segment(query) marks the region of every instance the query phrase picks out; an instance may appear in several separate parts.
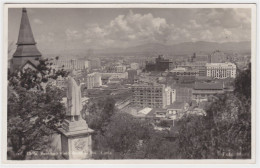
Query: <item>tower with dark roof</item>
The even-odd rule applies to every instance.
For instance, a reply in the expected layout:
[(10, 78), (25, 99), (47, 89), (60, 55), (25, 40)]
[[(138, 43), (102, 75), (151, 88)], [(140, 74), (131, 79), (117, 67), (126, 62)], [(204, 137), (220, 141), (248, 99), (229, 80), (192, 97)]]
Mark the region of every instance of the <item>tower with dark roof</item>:
[(33, 64), (36, 65), (38, 61), (36, 59), (41, 57), (41, 54), (37, 48), (36, 45), (32, 31), (27, 13), (27, 11), (24, 7), (22, 10), (22, 15), (21, 20), (20, 27), (17, 44), (17, 48), (13, 55), (12, 63), (12, 67), (11, 67), (13, 71), (18, 70), (20, 70), (28, 61)]

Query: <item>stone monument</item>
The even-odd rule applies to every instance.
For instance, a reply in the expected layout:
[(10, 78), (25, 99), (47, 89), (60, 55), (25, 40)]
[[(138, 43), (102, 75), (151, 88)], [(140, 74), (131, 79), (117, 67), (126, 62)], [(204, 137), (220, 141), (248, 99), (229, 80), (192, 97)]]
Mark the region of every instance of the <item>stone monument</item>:
[(91, 133), (93, 133), (93, 130), (89, 128), (85, 120), (83, 118), (82, 120), (81, 112), (82, 108), (81, 95), (81, 91), (80, 87), (72, 77), (69, 77), (67, 83), (67, 105), (66, 118), (63, 123), (61, 128), (59, 129), (61, 133), (61, 141), (62, 155), (67, 159), (90, 159), (92, 154), (92, 148)]

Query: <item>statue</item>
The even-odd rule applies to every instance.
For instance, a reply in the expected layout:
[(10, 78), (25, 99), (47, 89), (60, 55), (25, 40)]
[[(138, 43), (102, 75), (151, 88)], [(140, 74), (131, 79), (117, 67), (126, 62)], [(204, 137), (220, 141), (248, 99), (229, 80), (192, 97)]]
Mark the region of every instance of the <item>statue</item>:
[(91, 158), (92, 152), (91, 139), (91, 135), (93, 132), (93, 130), (89, 128), (85, 120), (82, 119), (81, 112), (82, 108), (81, 95), (81, 87), (77, 83), (73, 77), (69, 77), (67, 81), (67, 105), (66, 118), (63, 122), (61, 128), (59, 128), (59, 130), (61, 134), (61, 151), (63, 156), (67, 159), (87, 159)]
[(81, 89), (80, 85), (77, 84), (74, 78), (70, 77), (69, 78), (67, 84), (67, 110), (66, 115), (70, 117), (72, 121), (77, 121), (81, 119), (81, 114), (80, 114), (82, 109), (81, 94)]

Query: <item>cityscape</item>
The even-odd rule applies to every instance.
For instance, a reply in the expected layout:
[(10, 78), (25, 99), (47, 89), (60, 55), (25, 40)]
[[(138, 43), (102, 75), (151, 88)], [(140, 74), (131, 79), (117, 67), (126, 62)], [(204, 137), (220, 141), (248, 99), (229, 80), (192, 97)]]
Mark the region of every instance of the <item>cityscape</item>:
[[(103, 9), (76, 9), (9, 8), (8, 51), (8, 100), (7, 123), (7, 160), (73, 160), (92, 159), (96, 160), (141, 159), (251, 159), (251, 9), (226, 8), (188, 9), (126, 9), (106, 9), (98, 15)], [(77, 20), (86, 23), (83, 35), (79, 30), (71, 30)], [(62, 37), (59, 25), (66, 27), (66, 36)], [(179, 17), (183, 14), (187, 22), (177, 18), (169, 21), (172, 17)], [(62, 12), (67, 12), (69, 22), (62, 17)], [(110, 16), (115, 18), (109, 22)], [(205, 18), (201, 20), (202, 13)]]

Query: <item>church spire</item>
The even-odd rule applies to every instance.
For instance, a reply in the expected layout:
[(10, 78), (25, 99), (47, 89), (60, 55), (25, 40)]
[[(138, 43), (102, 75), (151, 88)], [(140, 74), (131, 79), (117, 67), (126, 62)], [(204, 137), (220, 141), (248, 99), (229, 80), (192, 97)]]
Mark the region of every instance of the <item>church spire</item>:
[(41, 56), (41, 54), (36, 47), (36, 43), (34, 39), (34, 38), (28, 17), (26, 8), (23, 8), (22, 10), (22, 14), (20, 27), (18, 39), (17, 44), (17, 48), (13, 56), (16, 57), (26, 56), (27, 57), (37, 57)]
[(23, 8), (22, 11), (22, 15), (20, 27), (19, 33), (18, 40), (17, 44), (19, 45), (26, 44), (32, 44), (32, 45), (36, 44), (35, 40), (34, 39), (30, 24), (29, 19), (28, 17), (26, 8)]
[(16, 51), (14, 52), (12, 60), (12, 64), (11, 71), (19, 70), (22, 67), (29, 61), (33, 64), (36, 65), (40, 62), (35, 58), (39, 58), (41, 57), (41, 53), (39, 51), (36, 46), (36, 43), (34, 39), (32, 31), (27, 13), (27, 11), (24, 7), (22, 10), (22, 14), (20, 26), (19, 34), (18, 38)]

